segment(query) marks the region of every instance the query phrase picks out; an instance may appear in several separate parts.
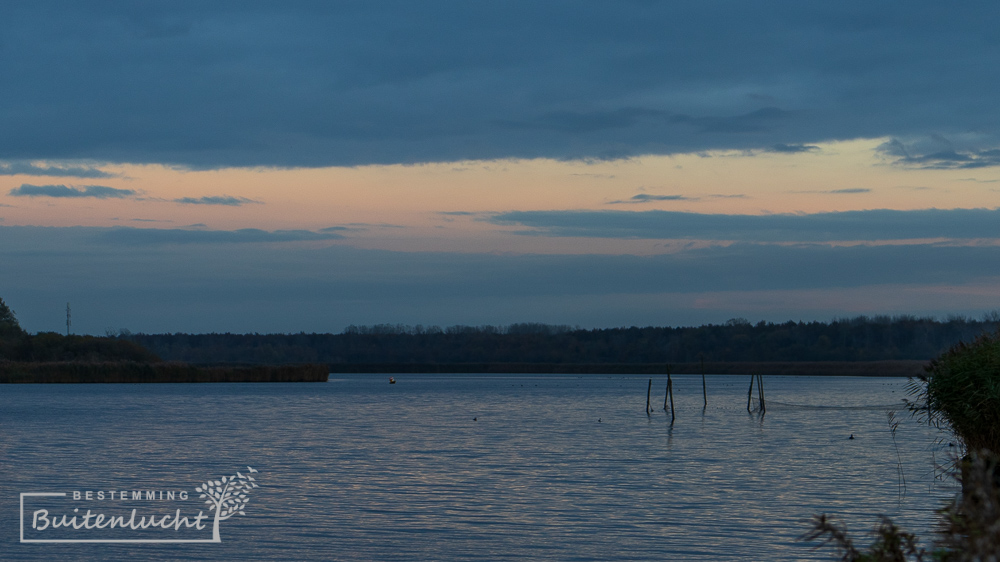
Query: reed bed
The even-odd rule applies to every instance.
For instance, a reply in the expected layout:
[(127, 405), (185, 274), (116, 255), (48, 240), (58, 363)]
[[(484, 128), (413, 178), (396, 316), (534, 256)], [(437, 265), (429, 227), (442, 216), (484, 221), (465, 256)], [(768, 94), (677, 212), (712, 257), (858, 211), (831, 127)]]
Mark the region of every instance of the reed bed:
[(176, 362), (150, 363), (138, 362), (0, 362), (0, 383), (198, 383), (221, 382), (325, 382), (329, 376), (326, 365), (308, 364), (304, 365), (202, 366)]

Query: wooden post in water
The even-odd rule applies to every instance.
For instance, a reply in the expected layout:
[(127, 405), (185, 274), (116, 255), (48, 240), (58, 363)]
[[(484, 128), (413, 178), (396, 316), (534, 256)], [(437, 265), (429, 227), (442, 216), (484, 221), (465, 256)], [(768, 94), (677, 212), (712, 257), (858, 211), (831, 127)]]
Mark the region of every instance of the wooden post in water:
[(649, 379), (649, 383), (647, 391), (647, 397), (646, 412), (648, 416), (650, 413), (650, 399), (651, 393), (652, 379)]
[(667, 378), (667, 384), (665, 392), (664, 405), (663, 407), (664, 411), (668, 411), (668, 400), (670, 396), (670, 368), (669, 364), (666, 368)]
[(703, 356), (701, 359), (701, 371), (703, 386), (703, 397), (704, 401), (703, 410), (707, 408), (707, 392), (705, 376), (704, 361)]
[(749, 413), (751, 410), (751, 400), (754, 381), (755, 375), (751, 373), (751, 378), (750, 385), (748, 391), (747, 409)]
[(758, 385), (759, 403), (761, 414), (766, 413), (766, 405), (764, 395), (762, 380), (762, 376), (758, 372), (757, 376), (758, 380)]
[(672, 391), (672, 381), (668, 370), (667, 393), (670, 399), (671, 424), (675, 419), (675, 412)]

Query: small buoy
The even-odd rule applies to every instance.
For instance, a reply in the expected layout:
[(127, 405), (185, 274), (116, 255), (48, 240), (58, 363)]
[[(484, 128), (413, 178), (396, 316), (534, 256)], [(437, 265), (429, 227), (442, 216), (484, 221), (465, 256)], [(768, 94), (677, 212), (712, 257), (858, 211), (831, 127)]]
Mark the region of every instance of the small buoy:
[(598, 421), (600, 423), (602, 423), (602, 419), (600, 417)]
[(849, 438), (849, 440), (851, 440), (855, 439), (855, 438), (852, 433)]
[(479, 418), (475, 417), (474, 416), (473, 421), (477, 421), (477, 419)]
[(396, 384), (396, 380), (392, 377), (390, 377), (389, 382), (391, 384)]

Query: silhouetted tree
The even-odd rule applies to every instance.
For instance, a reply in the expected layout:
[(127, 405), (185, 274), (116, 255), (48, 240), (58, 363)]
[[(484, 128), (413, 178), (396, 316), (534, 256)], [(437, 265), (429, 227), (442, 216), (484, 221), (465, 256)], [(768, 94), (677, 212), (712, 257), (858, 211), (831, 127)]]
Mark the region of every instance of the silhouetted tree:
[(5, 359), (9, 360), (15, 358), (18, 350), (27, 335), (19, 324), (13, 311), (4, 302), (0, 297), (0, 359)]
[(14, 313), (0, 297), (0, 337), (19, 336), (26, 335), (18, 322)]

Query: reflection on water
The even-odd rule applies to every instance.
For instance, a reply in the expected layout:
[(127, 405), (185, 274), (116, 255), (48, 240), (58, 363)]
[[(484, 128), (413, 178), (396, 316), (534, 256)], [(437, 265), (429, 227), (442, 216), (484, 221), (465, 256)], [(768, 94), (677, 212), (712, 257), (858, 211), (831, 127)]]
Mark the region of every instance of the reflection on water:
[[(388, 375), (333, 376), (327, 384), (8, 385), (0, 395), (0, 512), (4, 559), (149, 559), (390, 560), (454, 559), (655, 560), (826, 560), (829, 554), (797, 541), (812, 514), (824, 512), (841, 517), (856, 531), (873, 527), (877, 514), (888, 514), (908, 528), (927, 534), (936, 507), (955, 490), (935, 467), (949, 458), (947, 438), (911, 419), (902, 408), (905, 379), (765, 377), (768, 406), (765, 417), (746, 412), (747, 377), (709, 376), (707, 410), (702, 408), (701, 377), (674, 377), (677, 422), (661, 410), (645, 415), (646, 376), (395, 375), (398, 384), (388, 385)], [(222, 545), (23, 545), (18, 543), (18, 496), (19, 492), (146, 488), (191, 490), (209, 476), (229, 474), (250, 465), (258, 469), (261, 483), (245, 513), (222, 524)], [(906, 483), (904, 490), (885, 411), (893, 406), (901, 422), (896, 437)], [(656, 376), (652, 403), (661, 409), (666, 380)]]

